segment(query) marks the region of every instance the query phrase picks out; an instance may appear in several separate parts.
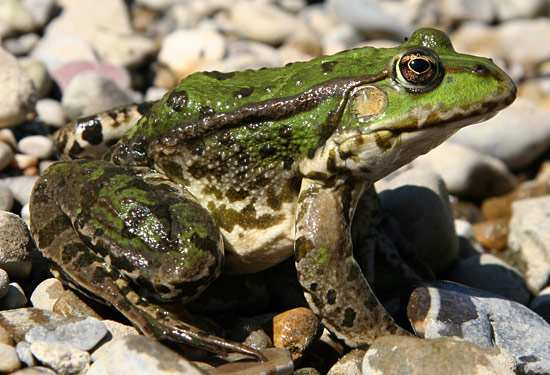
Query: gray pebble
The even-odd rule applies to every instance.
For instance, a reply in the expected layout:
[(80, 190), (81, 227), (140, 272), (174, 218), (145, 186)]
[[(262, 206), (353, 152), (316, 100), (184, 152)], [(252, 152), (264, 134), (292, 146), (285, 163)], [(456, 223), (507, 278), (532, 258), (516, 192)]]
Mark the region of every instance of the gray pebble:
[(68, 321), (75, 321), (75, 319), (69, 319), (50, 311), (33, 308), (20, 308), (20, 309), (0, 311), (0, 324), (7, 332), (10, 337), (17, 342), (24, 340), (25, 334), (31, 329), (37, 326), (47, 325), (56, 326)]
[(54, 150), (54, 146), (52, 140), (45, 136), (37, 135), (32, 135), (22, 138), (18, 143), (18, 147), (19, 151), (25, 154), (29, 155), (34, 156), (41, 159), (46, 159), (50, 158)]
[(53, 369), (61, 375), (75, 375), (83, 373), (90, 361), (90, 355), (86, 352), (61, 343), (47, 342), (39, 342), (31, 343), (31, 352), (41, 363)]
[(54, 343), (61, 343), (84, 351), (88, 351), (94, 348), (107, 334), (107, 329), (103, 323), (99, 320), (94, 318), (89, 317), (79, 321), (62, 323), (54, 326), (38, 326), (28, 331), (25, 336), (25, 340), (31, 343), (37, 342)]
[(3, 142), (0, 142), (0, 170), (2, 170), (9, 166), (12, 161), (14, 157), (14, 153), (11, 147), (7, 144)]
[(0, 179), (0, 186), (4, 186), (10, 189), (16, 201), (23, 205), (29, 202), (31, 193), (34, 185), (39, 176), (16, 176), (14, 177), (8, 177)]
[(0, 373), (9, 373), (19, 369), (21, 366), (21, 362), (20, 362), (15, 348), (11, 346), (4, 344), (0, 344)]
[(12, 279), (24, 279), (30, 274), (31, 266), (31, 252), (34, 247), (28, 228), (24, 221), (17, 215), (4, 211), (0, 211), (0, 268), (4, 269)]
[(2, 42), (3, 46), (12, 54), (16, 56), (28, 55), (37, 44), (40, 38), (37, 34), (31, 33), (27, 33), (20, 36), (7, 39)]
[(36, 365), (36, 361), (32, 354), (31, 349), (31, 344), (25, 341), (20, 341), (16, 346), (16, 350), (19, 360), (23, 363), (28, 367), (31, 367)]
[(39, 100), (36, 104), (36, 108), (38, 119), (49, 125), (57, 127), (61, 127), (65, 125), (66, 119), (64, 111), (61, 103), (53, 99), (46, 98)]
[(9, 310), (21, 308), (26, 306), (28, 302), (23, 290), (19, 284), (15, 283), (10, 283), (8, 289), (7, 293), (0, 301), (0, 309), (5, 310)]

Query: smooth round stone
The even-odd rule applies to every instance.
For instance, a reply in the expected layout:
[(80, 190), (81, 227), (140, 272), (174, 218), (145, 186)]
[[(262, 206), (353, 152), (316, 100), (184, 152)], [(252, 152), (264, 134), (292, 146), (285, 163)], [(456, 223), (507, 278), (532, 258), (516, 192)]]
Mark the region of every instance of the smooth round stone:
[(58, 280), (54, 278), (50, 278), (41, 282), (34, 290), (30, 298), (31, 303), (33, 307), (48, 310), (53, 310), (53, 307), (56, 302), (63, 293), (64, 289), (63, 284)]
[(203, 65), (222, 60), (224, 55), (226, 46), (223, 36), (215, 30), (201, 29), (197, 30), (178, 30), (168, 35), (163, 39), (158, 58), (159, 63), (164, 64), (179, 79), (183, 78), (191, 73), (200, 69)]
[(34, 156), (40, 159), (48, 159), (52, 155), (54, 148), (53, 141), (47, 137), (39, 135), (32, 135), (22, 138), (18, 143), (18, 149), (23, 153), (29, 155)]
[(538, 295), (532, 300), (529, 306), (531, 309), (543, 318), (550, 323), (550, 287), (546, 287), (540, 291)]
[(17, 176), (13, 177), (7, 177), (0, 180), (0, 186), (4, 186), (9, 188), (13, 195), (16, 201), (23, 205), (27, 204), (29, 202), (31, 193), (33, 188), (34, 184), (38, 178), (37, 176)]
[(36, 365), (36, 361), (32, 354), (30, 347), (31, 347), (30, 343), (29, 343), (25, 341), (20, 341), (16, 346), (16, 350), (18, 357), (22, 363), (24, 363), (27, 367), (31, 367)]
[(259, 330), (252, 331), (246, 338), (243, 343), (255, 349), (260, 350), (268, 348), (273, 346), (273, 344), (270, 337), (266, 334), (264, 330), (258, 329)]
[(52, 326), (61, 324), (62, 322), (73, 321), (63, 317), (50, 311), (33, 308), (20, 308), (20, 309), (0, 311), (0, 327), (3, 327), (12, 338), (17, 342), (24, 340), (25, 334), (31, 329), (37, 326), (47, 325)]
[(512, 205), (512, 217), (510, 221), (510, 232), (508, 238), (508, 246), (513, 253), (521, 258), (524, 263), (526, 281), (531, 291), (536, 292), (546, 286), (550, 275), (550, 264), (547, 259), (550, 259), (550, 220), (548, 219), (550, 215), (550, 196), (542, 196), (544, 197), (526, 199), (515, 201)]
[(39, 160), (36, 156), (24, 154), (16, 154), (14, 160), (15, 164), (19, 170), (21, 170), (25, 173), (31, 168), (36, 168), (38, 165)]
[(505, 251), (507, 244), (507, 240), (509, 232), (508, 221), (507, 217), (501, 219), (493, 220), (489, 220), (477, 223), (473, 225), (473, 230), (476, 239), (483, 247), (492, 251)]
[(72, 119), (93, 114), (117, 107), (127, 105), (132, 103), (133, 99), (129, 93), (122, 89), (112, 80), (95, 72), (85, 72), (73, 78), (65, 90), (62, 102), (63, 107), (68, 117)]
[(51, 368), (61, 374), (74, 375), (82, 373), (87, 368), (90, 361), (90, 355), (86, 352), (63, 344), (52, 342), (39, 342), (31, 343), (31, 352), (41, 363)]
[(25, 340), (31, 344), (36, 342), (53, 343), (58, 343), (62, 344), (85, 351), (93, 349), (108, 333), (107, 329), (101, 321), (94, 318), (88, 317), (84, 319), (71, 322), (67, 322), (56, 325), (48, 326), (41, 326), (35, 327), (28, 331), (25, 336)]
[(3, 45), (6, 50), (10, 53), (16, 56), (28, 55), (37, 44), (40, 38), (37, 34), (32, 33), (28, 33), (20, 36), (3, 40)]
[(34, 366), (36, 367), (31, 367), (22, 369), (12, 373), (9, 375), (58, 375), (57, 373), (50, 369), (45, 367), (39, 366)]
[(6, 271), (0, 268), (0, 299), (2, 299), (8, 293), (9, 287), (9, 277)]
[(43, 62), (47, 66), (48, 70), (53, 72), (56, 68), (66, 63), (73, 61), (96, 61), (97, 58), (91, 45), (86, 41), (72, 35), (45, 35), (40, 41), (31, 54), (32, 57)]
[(21, 362), (20, 362), (15, 348), (11, 346), (4, 344), (0, 343), (0, 373), (10, 373), (17, 370), (21, 367)]
[(61, 103), (56, 100), (47, 98), (39, 100), (36, 104), (36, 110), (39, 120), (49, 125), (57, 127), (61, 127), (65, 125), (66, 119), (64, 111)]
[(34, 247), (28, 228), (24, 221), (18, 215), (3, 211), (0, 214), (0, 268), (4, 269), (9, 275), (11, 279), (24, 279), (29, 275), (31, 268), (31, 252)]
[(45, 64), (41, 61), (37, 59), (30, 57), (25, 57), (18, 59), (18, 61), (21, 67), (32, 81), (36, 90), (37, 97), (41, 98), (47, 96), (50, 92), (53, 86), (52, 79), (47, 69)]
[[(403, 236), (408, 239), (420, 258), (436, 273), (440, 272), (448, 268), (458, 257), (458, 240), (455, 232), (454, 223), (449, 201), (449, 196), (445, 184), (440, 176), (433, 172), (414, 168), (397, 175), (391, 180), (385, 181), (377, 186), (379, 193), (381, 207), (399, 222)], [(427, 232), (425, 228), (431, 228)]]
[(2, 170), (9, 166), (12, 161), (14, 158), (14, 153), (12, 149), (9, 145), (4, 142), (0, 142), (0, 170)]
[(31, 80), (20, 66), (14, 57), (0, 48), (0, 65), (3, 69), (0, 69), (0, 82), (3, 82), (0, 86), (0, 127), (10, 127), (22, 123), (33, 110), (36, 99), (36, 94), (34, 86)]
[(28, 302), (23, 290), (19, 284), (15, 283), (10, 283), (8, 289), (7, 293), (0, 301), (0, 309), (7, 310), (18, 309), (26, 306)]
[(515, 361), (509, 354), (502, 350), (491, 348), (483, 348), (468, 342), (454, 338), (444, 338), (432, 340), (424, 340), (413, 337), (384, 336), (379, 338), (371, 345), (364, 358), (362, 366), (363, 374), (397, 374), (420, 375), (459, 374), (484, 375), (515, 375)]
[(354, 349), (339, 359), (337, 363), (332, 366), (327, 375), (363, 375), (362, 370), (362, 362), (365, 354), (365, 350)]
[(56, 10), (57, 2), (56, 0), (23, 0), (23, 2), (30, 13), (37, 26), (41, 27), (45, 25), (50, 19)]
[(509, 172), (505, 164), (500, 160), (455, 143), (446, 142), (418, 158), (411, 164), (416, 168), (433, 170), (442, 177), (449, 192), (457, 196), (470, 198), (475, 200), (506, 193), (512, 190), (516, 183), (515, 177)]
[(110, 346), (110, 350), (105, 352), (95, 360), (86, 374), (89, 375), (122, 374), (146, 375), (150, 374), (161, 375), (172, 375), (178, 373), (192, 375), (199, 375), (204, 373), (188, 361), (155, 340), (142, 336), (135, 336), (131, 335), (113, 341)]
[(273, 341), (275, 347), (288, 349), (291, 352), (293, 359), (300, 358), (303, 353), (318, 336), (319, 330), (319, 319), (310, 309), (301, 307), (286, 311), (277, 315), (273, 319)]
[(449, 280), (464, 284), (468, 286), (488, 291), (502, 296), (510, 300), (526, 305), (530, 299), (530, 294), (527, 288), (526, 284), (518, 270), (512, 267), (491, 254), (480, 254), (461, 261), (453, 268), (447, 276)]
[(36, 23), (30, 11), (21, 0), (4, 0), (0, 2), (0, 24), (2, 25), (0, 28), (0, 38), (9, 35), (17, 33), (23, 33), (32, 31), (36, 27)]

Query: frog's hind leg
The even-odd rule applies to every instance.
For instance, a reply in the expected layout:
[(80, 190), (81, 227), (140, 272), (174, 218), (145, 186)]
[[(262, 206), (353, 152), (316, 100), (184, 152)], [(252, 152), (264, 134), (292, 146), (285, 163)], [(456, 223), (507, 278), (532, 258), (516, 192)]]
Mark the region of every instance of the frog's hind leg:
[(63, 160), (82, 159), (98, 159), (131, 128), (135, 125), (138, 121), (148, 110), (153, 103), (134, 104), (116, 108), (72, 121), (67, 124), (55, 134), (55, 142), (60, 156)]
[[(99, 161), (74, 161), (57, 163), (50, 167), (35, 185), (31, 200), (31, 230), (39, 248), (45, 257), (52, 261), (54, 275), (88, 293), (113, 306), (147, 336), (178, 342), (216, 353), (237, 352), (263, 360), (262, 354), (244, 345), (213, 336), (191, 325), (174, 318), (170, 313), (137, 292), (136, 286), (127, 275), (122, 273), (116, 259), (117, 251), (130, 251), (129, 257), (140, 258), (138, 241), (130, 239), (128, 244), (136, 248), (115, 248), (121, 244), (113, 244), (106, 254), (101, 254), (100, 247), (105, 246), (87, 236), (86, 223), (99, 218), (87, 216), (94, 207), (108, 210), (116, 207), (117, 201), (110, 202), (104, 199), (113, 188), (126, 206), (136, 208), (124, 192), (133, 192), (137, 201), (147, 201), (152, 197), (139, 190), (140, 177), (130, 170)], [(120, 230), (125, 237), (133, 235), (123, 228), (116, 228), (117, 217), (108, 217), (111, 228), (97, 226), (95, 236), (102, 237), (101, 231)], [(177, 234), (182, 223), (177, 218), (167, 225)], [(170, 259), (171, 254), (160, 253), (170, 266), (177, 262)], [(174, 190), (161, 189), (159, 193), (169, 197), (175, 194)], [(136, 222), (140, 218), (132, 217), (135, 231), (145, 230)], [(142, 218), (150, 223), (155, 213), (151, 213)], [(120, 179), (126, 179), (126, 189), (120, 186)], [(152, 174), (148, 177), (160, 181), (162, 177)], [(106, 217), (114, 212), (103, 211)], [(90, 185), (95, 185), (96, 191), (90, 190)], [(158, 232), (162, 232), (163, 227), (155, 227)], [(193, 268), (201, 268), (194, 262)], [(132, 214), (140, 215), (139, 209)], [(162, 200), (158, 205), (163, 206)]]

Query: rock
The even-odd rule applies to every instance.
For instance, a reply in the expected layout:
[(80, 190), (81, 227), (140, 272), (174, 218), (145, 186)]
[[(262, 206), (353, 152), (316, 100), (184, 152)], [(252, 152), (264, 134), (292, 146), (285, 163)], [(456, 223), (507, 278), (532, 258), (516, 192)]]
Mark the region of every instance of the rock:
[(22, 206), (20, 213), (20, 215), (22, 219), (29, 228), (30, 226), (30, 206), (27, 202), (24, 206)]
[(493, 1), (498, 18), (502, 21), (518, 18), (533, 18), (539, 14), (540, 12), (544, 10), (545, 2), (542, 0), (526, 0), (519, 2), (512, 0), (498, 1)]
[(398, 38), (403, 38), (411, 34), (413, 27), (411, 23), (415, 14), (412, 3), (405, 6), (399, 2), (393, 6), (390, 1), (382, 2), (375, 0), (329, 0), (327, 3), (327, 9), (331, 12), (339, 17), (344, 23), (348, 23), (357, 29), (365, 33), (372, 32), (381, 32), (393, 35)]
[(178, 373), (194, 375), (205, 374), (185, 359), (153, 339), (142, 336), (135, 336), (131, 335), (113, 341), (109, 351), (96, 359), (86, 374), (91, 375), (120, 374), (130, 374), (141, 375), (152, 374), (159, 375), (168, 374), (172, 375)]
[(110, 64), (104, 63), (99, 63), (88, 61), (71, 61), (63, 64), (55, 68), (51, 73), (54, 79), (64, 92), (72, 79), (84, 73), (90, 73), (92, 72), (109, 79), (117, 84), (117, 86), (125, 90), (131, 88), (131, 78), (129, 72), (124, 68)]
[(247, 375), (266, 374), (273, 373), (273, 369), (277, 369), (277, 374), (285, 375), (289, 375), (293, 373), (293, 363), (290, 354), (287, 350), (278, 348), (269, 348), (261, 351), (263, 355), (267, 358), (267, 361), (261, 362), (252, 361), (231, 363), (220, 366), (208, 373), (211, 375)]
[(46, 65), (41, 61), (37, 59), (30, 57), (26, 57), (18, 59), (19, 64), (31, 80), (34, 85), (36, 92), (37, 97), (40, 98), (44, 97), (48, 95), (52, 88), (53, 84), (51, 77), (47, 70)]
[(14, 57), (0, 48), (0, 65), (2, 68), (0, 71), (0, 81), (2, 84), (0, 87), (0, 128), (9, 127), (19, 124), (29, 117), (33, 110), (36, 99), (36, 93), (32, 82), (19, 65)]
[(513, 189), (515, 185), (515, 178), (507, 169), (504, 163), (499, 160), (459, 145), (455, 143), (444, 143), (424, 155), (419, 157), (412, 163), (415, 168), (430, 169), (436, 172), (442, 177), (449, 192), (460, 197), (467, 197), (475, 200), (506, 193)]
[(17, 353), (14, 347), (4, 344), (0, 343), (0, 373), (10, 373), (17, 370), (21, 367), (21, 363), (18, 358)]
[(468, 258), (458, 263), (450, 272), (447, 276), (449, 280), (464, 284), (471, 287), (488, 291), (524, 305), (528, 304), (530, 298), (530, 294), (525, 283), (519, 271), (502, 261), (498, 258), (490, 254), (480, 254)]
[[(176, 82), (193, 72), (200, 70), (207, 64), (219, 61), (223, 58), (226, 46), (225, 41), (222, 35), (216, 31), (200, 29), (198, 30), (178, 30), (168, 35), (163, 39), (158, 58), (159, 63), (164, 64), (174, 76)], [(166, 85), (159, 85), (157, 81), (157, 86), (168, 88)]]
[(62, 104), (67, 116), (72, 119), (93, 114), (113, 108), (130, 104), (133, 102), (133, 98), (128, 93), (117, 86), (115, 82), (94, 72), (87, 72), (79, 75), (71, 80), (64, 93)]
[(318, 338), (319, 334), (319, 319), (310, 309), (303, 307), (299, 307), (294, 309), (286, 311), (277, 315), (273, 319), (273, 339), (275, 347), (288, 349), (291, 353), (294, 360), (301, 357), (310, 344)]
[(509, 233), (508, 220), (503, 218), (504, 219), (499, 219), (481, 222), (473, 225), (473, 230), (476, 240), (486, 249), (494, 251), (502, 251), (506, 248)]
[[(433, 1), (425, 8), (429, 8), (422, 13), (424, 23), (427, 18), (433, 17), (431, 11), (437, 11), (437, 22), (440, 24), (447, 26), (459, 24), (468, 21), (476, 21), (486, 23), (493, 21), (496, 16), (496, 12), (494, 8), (494, 1), (490, 0), (491, 1), (476, 2), (475, 0), (457, 0), (453, 1), (445, 1), (441, 2)], [(431, 23), (436, 20), (434, 19)]]
[(30, 298), (33, 307), (48, 310), (52, 310), (55, 303), (58, 299), (64, 292), (64, 288), (61, 282), (54, 278), (50, 278), (41, 282), (34, 290)]
[(73, 292), (70, 290), (65, 290), (59, 297), (55, 302), (52, 308), (53, 311), (63, 316), (68, 317), (80, 317), (84, 318), (89, 317), (100, 319), (100, 317), (92, 308)]
[(0, 326), (0, 344), (5, 344), (10, 346), (14, 346), (14, 343), (9, 332), (1, 325)]
[(317, 369), (310, 367), (305, 367), (307, 368), (303, 368), (295, 370), (292, 374), (293, 375), (320, 375), (320, 373)]
[(512, 217), (510, 223), (510, 233), (508, 239), (508, 245), (511, 250), (520, 256), (526, 265), (526, 269), (525, 273), (526, 281), (531, 291), (536, 292), (543, 288), (546, 284), (550, 275), (550, 221), (548, 218), (550, 215), (550, 196), (545, 197), (526, 199), (514, 202), (512, 205)]
[(14, 199), (13, 195), (10, 189), (5, 186), (0, 186), (0, 211), (9, 211), (13, 208)]
[(365, 350), (358, 349), (354, 349), (345, 355), (335, 364), (331, 368), (326, 375), (362, 375), (362, 365), (363, 359), (365, 355)]
[(90, 317), (80, 320), (68, 322), (64, 322), (56, 325), (38, 326), (31, 329), (25, 334), (25, 340), (31, 344), (36, 342), (53, 343), (58, 343), (62, 344), (85, 351), (89, 351), (95, 347), (108, 333), (107, 329), (101, 321)]
[(244, 344), (258, 350), (262, 350), (273, 346), (271, 339), (262, 329), (257, 329), (259, 330), (252, 331), (246, 338), (243, 343)]
[(4, 186), (9, 188), (17, 202), (18, 202), (22, 205), (28, 204), (30, 197), (34, 184), (38, 178), (38, 176), (16, 176), (14, 177), (7, 177), (0, 179), (0, 186)]
[(97, 58), (91, 45), (85, 41), (73, 35), (70, 34), (66, 35), (53, 35), (43, 37), (31, 53), (32, 57), (43, 62), (55, 78), (55, 69), (66, 63), (74, 61), (89, 61), (94, 62)]
[(21, 308), (13, 310), (0, 311), (0, 327), (4, 328), (15, 342), (18, 342), (24, 340), (25, 334), (31, 329), (37, 326), (48, 325), (58, 325), (68, 321), (75, 321), (63, 317), (50, 311), (32, 308)]
[(2, 170), (9, 166), (12, 161), (14, 158), (14, 153), (11, 147), (7, 144), (3, 142), (0, 142), (0, 170)]
[(326, 32), (323, 36), (322, 41), (322, 50), (327, 54), (333, 54), (352, 47), (360, 43), (361, 39), (359, 34), (351, 25), (347, 24), (342, 24), (331, 28), (330, 32)]
[(19, 284), (15, 283), (10, 283), (8, 289), (7, 293), (0, 301), (0, 310), (8, 310), (21, 308), (26, 306), (28, 302), (23, 290)]
[(0, 129), (0, 141), (5, 143), (9, 145), (14, 149), (16, 148), (17, 141), (13, 132), (11, 129), (3, 128), (5, 129)]
[(0, 38), (18, 33), (23, 33), (32, 31), (35, 29), (36, 25), (31, 13), (21, 0), (5, 0), (0, 3)]
[[(409, 240), (417, 255), (422, 260), (436, 273), (440, 272), (448, 268), (458, 257), (458, 240), (456, 234), (447, 190), (441, 177), (431, 171), (425, 171), (413, 168), (378, 186), (381, 207), (399, 222), (400, 229), (404, 237)], [(423, 230), (430, 227), (429, 231)]]
[(550, 323), (550, 287), (546, 287), (540, 291), (538, 295), (532, 300), (529, 306), (531, 309), (543, 318)]
[(35, 23), (38, 27), (43, 27), (50, 19), (56, 9), (56, 0), (22, 0), (26, 8), (30, 13)]
[(15, 56), (21, 56), (29, 54), (39, 41), (40, 37), (36, 34), (32, 33), (28, 33), (20, 36), (7, 39), (3, 40), (3, 47), (11, 54)]
[(0, 268), (0, 299), (2, 299), (8, 293), (9, 287), (9, 277), (6, 271)]
[(36, 104), (36, 109), (39, 120), (49, 125), (57, 127), (61, 127), (65, 125), (66, 119), (64, 111), (61, 103), (53, 99), (40, 99)]
[[(460, 144), (503, 161), (508, 167), (515, 170), (526, 167), (545, 152), (550, 146), (550, 119), (549, 112), (540, 108), (530, 101), (519, 97), (511, 106), (480, 126), (473, 126), (462, 129), (449, 139), (452, 142)], [(529, 123), (529, 131), (520, 132), (516, 130)]]
[(111, 320), (103, 320), (102, 322), (106, 327), (110, 334), (113, 339), (118, 339), (130, 335), (139, 335), (139, 333), (134, 327), (127, 325)]
[(31, 344), (31, 350), (33, 355), (43, 364), (55, 370), (60, 375), (77, 375), (83, 372), (87, 368), (90, 361), (90, 355), (86, 352), (60, 343), (50, 342), (43, 342), (39, 341)]
[(36, 361), (32, 354), (31, 349), (31, 344), (25, 341), (20, 341), (16, 346), (16, 350), (19, 360), (23, 363), (28, 367), (31, 367), (36, 365)]
[(58, 375), (54, 371), (48, 368), (40, 366), (34, 366), (36, 367), (31, 367), (22, 369), (12, 373), (11, 375)]
[(47, 159), (51, 157), (54, 149), (53, 141), (47, 137), (39, 135), (32, 135), (22, 138), (18, 143), (18, 149), (23, 153), (29, 155), (34, 156), (40, 159)]
[(491, 293), (448, 282), (439, 282), (427, 287), (420, 287), (414, 290), (410, 298), (407, 310), (407, 314), (417, 335), (428, 339), (449, 336), (457, 336), (484, 348), (499, 348), (509, 353), (515, 360), (521, 373), (544, 374), (550, 372), (550, 325), (539, 316), (526, 307), (515, 302), (503, 299)]
[(19, 216), (4, 211), (0, 213), (0, 268), (4, 269), (12, 279), (24, 279), (29, 275), (31, 268), (31, 259), (30, 254), (34, 246), (27, 226)]
[(515, 364), (513, 358), (505, 351), (493, 348), (489, 349), (483, 348), (468, 342), (454, 338), (443, 338), (432, 340), (423, 340), (413, 337), (384, 336), (377, 339), (368, 350), (363, 360), (363, 374), (385, 374), (434, 375), (444, 374), (511, 375), (515, 374)]
[(36, 168), (38, 164), (38, 158), (35, 156), (23, 154), (16, 154), (14, 159), (14, 163), (17, 167), (18, 169), (23, 171), (23, 173), (29, 173), (26, 171), (31, 169), (29, 168)]

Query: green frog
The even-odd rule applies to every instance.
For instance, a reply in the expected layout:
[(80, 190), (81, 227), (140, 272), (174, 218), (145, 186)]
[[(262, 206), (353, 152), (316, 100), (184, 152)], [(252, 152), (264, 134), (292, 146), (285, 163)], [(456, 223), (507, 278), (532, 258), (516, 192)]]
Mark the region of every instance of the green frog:
[(363, 216), (360, 226), (368, 227), (370, 218), (361, 211), (373, 193), (372, 183), (440, 144), (463, 126), (488, 119), (515, 100), (516, 86), (490, 59), (457, 53), (444, 32), (426, 28), (415, 31), (408, 40), (394, 48), (358, 48), (281, 67), (228, 73), (206, 72), (191, 74), (157, 102), (110, 111), (76, 121), (59, 133), (57, 141), (65, 160), (50, 166), (35, 186), (30, 203), (32, 234), (45, 257), (52, 262), (52, 272), (70, 285), (113, 306), (146, 335), (190, 345), (217, 353), (238, 352), (262, 358), (261, 353), (249, 347), (214, 336), (174, 316), (164, 306), (168, 303), (189, 301), (199, 295), (221, 272), (250, 273), (261, 271), (294, 255), (298, 278), (310, 306), (329, 330), (351, 347), (368, 345), (379, 335), (409, 333), (398, 326), (376, 297), (353, 255), (351, 223), (357, 208)]

